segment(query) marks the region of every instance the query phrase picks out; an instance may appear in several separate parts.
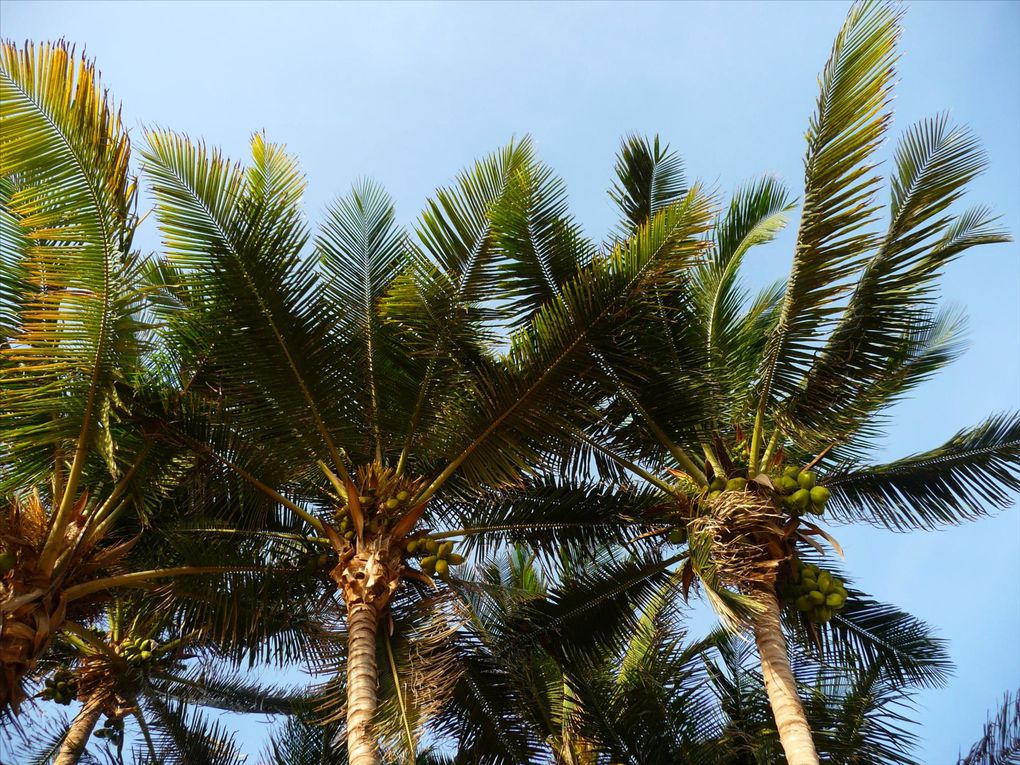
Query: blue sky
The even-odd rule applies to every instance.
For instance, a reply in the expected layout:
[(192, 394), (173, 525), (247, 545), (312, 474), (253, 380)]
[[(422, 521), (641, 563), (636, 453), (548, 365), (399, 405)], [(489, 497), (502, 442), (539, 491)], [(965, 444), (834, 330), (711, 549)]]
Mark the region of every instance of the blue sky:
[[(617, 142), (628, 132), (659, 133), (684, 155), (689, 174), (724, 192), (761, 173), (775, 173), (800, 193), (805, 130), (817, 93), (817, 79), (848, 3), (434, 4), (24, 2), (7, 0), (0, 6), (1, 34), (14, 40), (68, 38), (96, 57), (131, 126), (161, 125), (202, 137), (240, 159), (251, 131), (263, 129), (298, 155), (309, 177), (307, 207), (312, 220), (358, 176), (370, 175), (390, 189), (403, 222), (411, 223), (426, 196), (468, 162), (517, 136), (531, 134), (539, 154), (567, 181), (577, 218), (599, 239), (616, 221), (606, 192)], [(978, 736), (988, 710), (1005, 690), (1020, 687), (1020, 512), (1015, 509), (968, 527), (910, 536), (859, 528), (837, 528), (851, 571), (862, 588), (927, 620), (949, 641), (959, 670), (948, 688), (920, 695), (921, 762), (942, 765)], [(918, 2), (910, 5), (904, 28), (893, 137), (921, 117), (946, 110), (981, 136), (992, 164), (974, 184), (970, 201), (992, 204), (1015, 236), (1020, 232), (1020, 2)], [(1012, 244), (981, 249), (950, 267), (943, 281), (944, 299), (966, 307), (971, 319), (971, 351), (956, 365), (897, 408), (884, 455), (892, 457), (933, 446), (990, 412), (1020, 407), (1020, 249)], [(749, 277), (762, 283), (787, 272), (793, 231), (751, 258)], [(150, 229), (139, 241), (153, 248), (157, 240)]]

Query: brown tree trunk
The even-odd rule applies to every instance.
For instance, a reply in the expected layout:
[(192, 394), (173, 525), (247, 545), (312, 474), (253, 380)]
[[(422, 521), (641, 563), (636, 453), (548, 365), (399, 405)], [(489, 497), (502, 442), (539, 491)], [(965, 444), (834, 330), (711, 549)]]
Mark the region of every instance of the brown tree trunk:
[(790, 666), (786, 643), (781, 627), (779, 606), (773, 586), (769, 586), (761, 592), (761, 601), (766, 609), (754, 619), (754, 632), (761, 660), (764, 682), (788, 765), (818, 765), (819, 761), (810, 730), (797, 690), (796, 683)]
[(347, 722), (348, 756), (351, 765), (377, 765), (379, 761), (378, 749), (372, 727), (377, 705), (376, 633), (378, 622), (378, 615), (373, 607), (363, 604), (355, 604), (348, 610), (347, 705)]
[(380, 617), (399, 584), (403, 565), (399, 548), (390, 546), (390, 540), (384, 536), (360, 542), (357, 548), (345, 545), (339, 552), (339, 562), (332, 574), (344, 598), (348, 617), (347, 700), (348, 758), (351, 765), (380, 765), (380, 755), (373, 724), (377, 706), (377, 670), (376, 637)]
[(89, 697), (85, 702), (73, 721), (61, 744), (60, 749), (52, 765), (73, 765), (77, 764), (102, 713), (103, 707), (103, 698), (98, 694)]

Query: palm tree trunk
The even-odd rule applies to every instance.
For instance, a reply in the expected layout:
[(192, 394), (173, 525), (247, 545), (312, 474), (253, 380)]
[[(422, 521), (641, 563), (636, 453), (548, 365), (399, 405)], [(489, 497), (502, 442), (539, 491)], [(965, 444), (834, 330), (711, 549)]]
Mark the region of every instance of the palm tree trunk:
[(378, 765), (379, 759), (375, 736), (372, 727), (377, 705), (376, 633), (379, 615), (373, 606), (362, 603), (351, 604), (348, 610), (347, 704), (348, 754), (350, 765)]
[(818, 765), (819, 761), (804, 710), (797, 692), (796, 683), (790, 666), (786, 643), (781, 627), (779, 606), (774, 587), (770, 584), (762, 592), (761, 601), (766, 610), (756, 616), (754, 622), (755, 637), (761, 660), (764, 682), (788, 765)]
[(103, 698), (97, 694), (88, 698), (73, 721), (62, 743), (53, 765), (75, 765), (77, 764), (102, 713), (103, 705)]
[(339, 562), (330, 574), (336, 582), (346, 605), (348, 624), (347, 689), (348, 758), (350, 765), (380, 765), (380, 757), (373, 725), (377, 704), (377, 670), (376, 635), (380, 617), (400, 583), (400, 577), (403, 567), (400, 547), (384, 536), (370, 538), (352, 545), (342, 544), (338, 552)]

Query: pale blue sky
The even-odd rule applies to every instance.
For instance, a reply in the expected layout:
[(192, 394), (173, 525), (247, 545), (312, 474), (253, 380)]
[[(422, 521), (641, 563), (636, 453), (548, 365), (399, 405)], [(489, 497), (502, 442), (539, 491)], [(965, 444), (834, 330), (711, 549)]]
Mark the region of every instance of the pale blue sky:
[[(804, 133), (817, 91), (816, 78), (849, 3), (433, 4), (25, 2), (6, 0), (0, 6), (2, 35), (16, 40), (67, 37), (96, 57), (131, 126), (159, 124), (202, 137), (240, 158), (251, 131), (262, 129), (298, 154), (309, 177), (308, 212), (314, 221), (329, 198), (344, 191), (357, 176), (371, 175), (390, 189), (402, 220), (410, 224), (425, 197), (469, 161), (518, 135), (531, 134), (541, 156), (565, 178), (579, 220), (599, 239), (615, 221), (606, 191), (618, 141), (626, 132), (658, 132), (684, 155), (689, 173), (728, 193), (740, 181), (771, 171), (800, 192)], [(847, 567), (866, 590), (933, 623), (950, 642), (959, 669), (949, 688), (920, 696), (921, 762), (944, 765), (979, 734), (987, 712), (1006, 690), (1020, 687), (1020, 513), (1015, 508), (994, 519), (940, 533), (903, 535), (853, 528), (836, 529), (847, 553)], [(923, 116), (946, 110), (981, 136), (991, 158), (991, 169), (974, 183), (971, 200), (993, 204), (1015, 236), (1020, 232), (1020, 2), (918, 2), (910, 5), (904, 28), (894, 136)], [(951, 266), (943, 283), (946, 300), (964, 305), (971, 316), (972, 349), (961, 361), (898, 408), (886, 455), (896, 456), (936, 444), (990, 412), (1020, 407), (1020, 250), (1013, 244), (986, 248)], [(787, 271), (790, 235), (752, 259), (751, 276), (762, 282)], [(155, 246), (150, 232), (140, 242)]]

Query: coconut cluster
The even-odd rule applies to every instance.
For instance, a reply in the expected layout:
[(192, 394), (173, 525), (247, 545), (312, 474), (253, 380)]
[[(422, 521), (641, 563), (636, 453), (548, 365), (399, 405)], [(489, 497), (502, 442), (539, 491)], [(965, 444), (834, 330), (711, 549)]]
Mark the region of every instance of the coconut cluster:
[(441, 541), (426, 536), (408, 540), (405, 546), (408, 555), (420, 557), (419, 564), (423, 572), (430, 575), (434, 573), (444, 579), (448, 576), (449, 566), (463, 564), (465, 560), (464, 556), (454, 553), (454, 543), (450, 541)]
[(10, 572), (15, 567), (17, 559), (15, 553), (9, 550), (0, 548), (0, 577), (4, 576)]
[(117, 648), (118, 653), (130, 664), (144, 668), (148, 668), (154, 660), (154, 654), (158, 648), (158, 643), (154, 640), (135, 637), (127, 637)]
[(805, 614), (809, 621), (816, 624), (827, 622), (833, 615), (844, 607), (847, 599), (847, 592), (843, 583), (838, 577), (814, 565), (804, 563), (798, 558), (794, 558), (790, 576), (781, 592), (784, 601), (794, 606), (799, 611)]
[(122, 741), (124, 733), (124, 726), (123, 719), (119, 717), (112, 717), (108, 716), (105, 721), (102, 727), (96, 729), (93, 735), (97, 738), (105, 739), (109, 739), (116, 744)]
[(76, 698), (78, 691), (77, 682), (71, 672), (65, 669), (60, 669), (52, 677), (45, 680), (44, 689), (40, 695), (41, 698), (63, 705), (68, 705)]
[[(357, 497), (365, 524), (364, 530), (367, 535), (381, 534), (388, 530), (404, 512), (408, 510), (411, 493), (404, 489), (389, 494), (385, 489), (396, 488), (391, 485), (378, 487), (366, 481), (362, 489), (363, 493)], [(336, 522), (337, 528), (343, 538), (349, 541), (353, 540), (355, 531), (349, 505), (343, 504), (336, 511)]]
[(813, 472), (802, 470), (795, 466), (787, 466), (779, 477), (774, 480), (774, 485), (780, 496), (780, 503), (792, 515), (798, 516), (807, 513), (822, 516), (830, 496), (829, 490), (823, 486), (816, 485), (816, 477)]
[(709, 485), (708, 490), (708, 499), (713, 500), (723, 493), (729, 491), (744, 491), (748, 483), (747, 479), (743, 477), (736, 477), (728, 479), (722, 476), (716, 476)]

